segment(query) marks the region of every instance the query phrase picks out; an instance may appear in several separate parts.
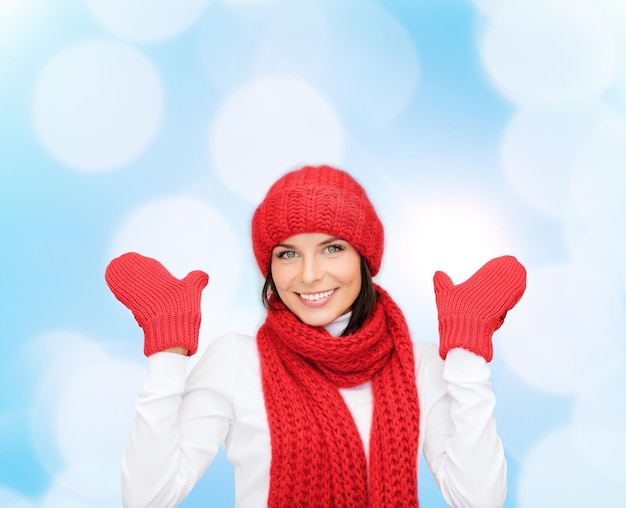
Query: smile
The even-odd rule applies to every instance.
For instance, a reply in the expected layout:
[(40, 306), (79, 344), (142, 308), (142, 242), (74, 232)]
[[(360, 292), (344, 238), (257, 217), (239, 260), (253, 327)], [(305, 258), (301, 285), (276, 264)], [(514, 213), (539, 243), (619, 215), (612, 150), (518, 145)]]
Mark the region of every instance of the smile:
[(316, 301), (321, 300), (327, 298), (335, 292), (335, 289), (319, 293), (310, 293), (306, 294), (302, 293), (299, 293), (300, 298), (307, 301)]

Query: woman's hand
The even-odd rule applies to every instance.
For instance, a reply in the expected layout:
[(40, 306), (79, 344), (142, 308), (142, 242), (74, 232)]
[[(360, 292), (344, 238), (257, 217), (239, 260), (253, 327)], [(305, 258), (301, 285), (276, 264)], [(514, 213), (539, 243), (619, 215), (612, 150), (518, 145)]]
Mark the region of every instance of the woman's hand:
[(201, 293), (208, 282), (208, 274), (198, 270), (190, 272), (184, 279), (177, 279), (158, 261), (131, 251), (116, 258), (109, 263), (105, 273), (105, 279), (109, 287), (119, 301), (131, 310), (137, 322), (144, 332), (144, 353), (148, 356), (154, 353), (167, 350), (181, 354), (193, 355), (197, 351), (199, 330), (201, 318), (200, 303)]
[(526, 270), (514, 256), (502, 256), (489, 261), (464, 283), (455, 286), (447, 274), (438, 270), (434, 276), (434, 286), (438, 311), (440, 342), (440, 355), (444, 360), (449, 350), (458, 347), (466, 349), (484, 357), (487, 361), (491, 361), (493, 355), (492, 335), (502, 324), (507, 313), (522, 298), (526, 285)]

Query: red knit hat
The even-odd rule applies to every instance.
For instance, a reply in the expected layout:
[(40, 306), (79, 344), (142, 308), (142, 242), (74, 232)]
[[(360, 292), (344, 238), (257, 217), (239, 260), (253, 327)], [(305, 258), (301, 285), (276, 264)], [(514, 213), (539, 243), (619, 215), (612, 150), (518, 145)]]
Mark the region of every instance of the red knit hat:
[(344, 171), (328, 166), (307, 166), (300, 169), (287, 173), (273, 184), (264, 199), (255, 211), (252, 221), (252, 240), (254, 253), (261, 272), (267, 277), (273, 248), (285, 239), (297, 234), (306, 233), (325, 233), (349, 242), (365, 259), (373, 276), (378, 273), (382, 259), (384, 239), (383, 227), (363, 187)]

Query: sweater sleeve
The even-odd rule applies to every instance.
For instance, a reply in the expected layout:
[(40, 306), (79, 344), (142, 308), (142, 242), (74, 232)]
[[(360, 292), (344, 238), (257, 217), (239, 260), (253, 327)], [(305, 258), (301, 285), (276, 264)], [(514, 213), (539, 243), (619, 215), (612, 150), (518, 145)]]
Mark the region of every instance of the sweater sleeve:
[(213, 460), (228, 433), (232, 416), (232, 406), (227, 389), (234, 365), (224, 359), (210, 346), (186, 379), (186, 374), (189, 358), (175, 353), (162, 352), (149, 356), (144, 387), (137, 397), (136, 412), (122, 460), (122, 495), (124, 508), (164, 508), (176, 506), (184, 499)]
[(497, 431), (494, 417), (495, 397), (490, 384), (490, 369), (483, 358), (463, 349), (457, 348), (450, 351), (444, 363), (433, 354), (427, 374), (429, 390), (428, 412), (424, 430), (425, 434), (423, 450), (426, 461), (445, 500), (453, 508), (498, 508), (504, 505), (507, 490), (506, 475), (507, 470), (503, 446)]

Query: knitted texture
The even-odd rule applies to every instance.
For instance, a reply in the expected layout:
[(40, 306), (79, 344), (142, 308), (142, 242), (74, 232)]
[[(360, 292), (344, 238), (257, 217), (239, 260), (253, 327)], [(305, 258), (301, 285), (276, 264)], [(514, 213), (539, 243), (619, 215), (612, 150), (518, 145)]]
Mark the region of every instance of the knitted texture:
[[(417, 507), (417, 456), (419, 425), (419, 407), (412, 345), (403, 313), (388, 295), (377, 286), (379, 300), (371, 314), (358, 332), (344, 337), (332, 337), (324, 328), (312, 327), (302, 323), (278, 301), (274, 302), (276, 310), (268, 310), (267, 319), (256, 336), (261, 360), (262, 380), (271, 438), (272, 453), (268, 507)], [(369, 481), (367, 462), (358, 429), (338, 389), (357, 386), (372, 380), (374, 408), (370, 440)]]
[(489, 261), (464, 283), (455, 286), (449, 276), (441, 271), (435, 272), (434, 283), (438, 311), (440, 342), (440, 356), (445, 359), (449, 350), (458, 347), (466, 349), (483, 357), (489, 362), (493, 358), (492, 335), (502, 324), (508, 311), (513, 308), (523, 295), (526, 285), (526, 269), (512, 256), (502, 256)]
[(267, 277), (273, 248), (285, 239), (300, 233), (324, 233), (347, 241), (364, 257), (369, 266), (372, 276), (378, 272), (382, 258), (384, 239), (383, 227), (363, 188), (347, 172), (327, 166), (309, 166), (288, 173), (274, 183), (254, 214), (252, 222), (252, 240), (255, 257), (263, 276)]
[(118, 300), (131, 310), (137, 322), (144, 332), (144, 352), (146, 356), (174, 347), (182, 347), (189, 350), (189, 355), (193, 355), (197, 350), (201, 317), (200, 304), (201, 292), (208, 282), (208, 275), (201, 271), (192, 271), (182, 280), (176, 278), (157, 260), (132, 252), (113, 259), (109, 264), (105, 273), (106, 282)]

